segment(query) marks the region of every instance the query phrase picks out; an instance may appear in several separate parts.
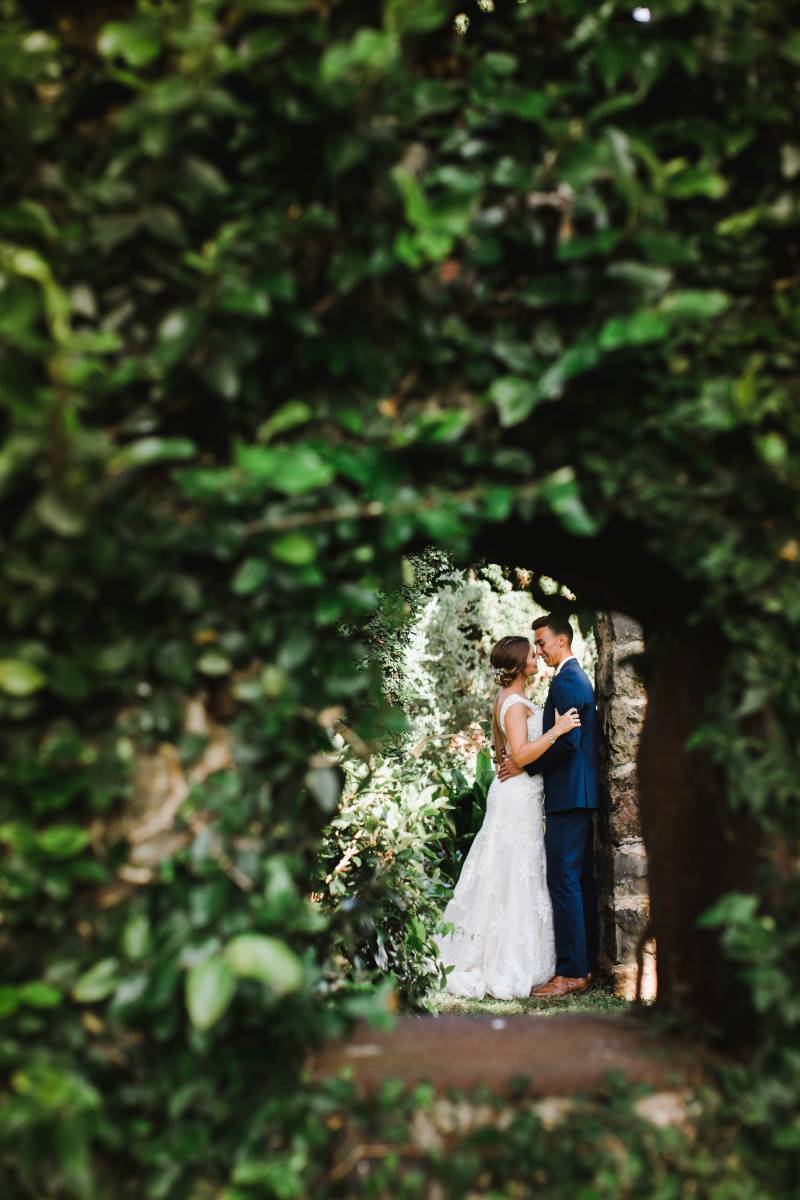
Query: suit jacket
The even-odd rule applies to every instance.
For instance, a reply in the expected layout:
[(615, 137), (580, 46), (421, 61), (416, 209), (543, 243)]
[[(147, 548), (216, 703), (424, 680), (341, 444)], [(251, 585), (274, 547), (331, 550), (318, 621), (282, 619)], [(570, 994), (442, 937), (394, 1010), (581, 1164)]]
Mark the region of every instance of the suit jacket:
[(548, 732), (554, 725), (556, 708), (562, 716), (569, 708), (576, 707), (579, 711), (581, 726), (560, 737), (536, 762), (527, 765), (525, 769), (531, 775), (542, 773), (544, 782), (546, 814), (577, 808), (596, 809), (598, 805), (598, 734), (594, 691), (587, 675), (575, 658), (566, 662), (552, 682), (543, 713), (543, 731)]

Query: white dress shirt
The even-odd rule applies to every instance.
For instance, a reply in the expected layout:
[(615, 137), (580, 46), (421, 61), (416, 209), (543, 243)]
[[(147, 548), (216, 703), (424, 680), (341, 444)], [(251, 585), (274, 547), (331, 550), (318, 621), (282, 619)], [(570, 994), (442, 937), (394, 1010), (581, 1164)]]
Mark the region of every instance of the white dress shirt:
[[(564, 665), (571, 660), (575, 659), (575, 655), (570, 654), (559, 664), (554, 673), (553, 680), (558, 674)], [(556, 708), (556, 716), (557, 718), (561, 715)]]

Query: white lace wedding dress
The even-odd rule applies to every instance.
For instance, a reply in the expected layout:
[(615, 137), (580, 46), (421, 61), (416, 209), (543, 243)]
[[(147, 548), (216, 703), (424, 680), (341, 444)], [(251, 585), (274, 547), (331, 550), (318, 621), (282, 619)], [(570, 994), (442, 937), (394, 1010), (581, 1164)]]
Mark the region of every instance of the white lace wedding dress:
[[(478, 998), (488, 995), (502, 1000), (528, 996), (531, 988), (549, 980), (555, 974), (555, 950), (551, 902), (547, 886), (543, 812), (544, 792), (542, 778), (523, 773), (503, 783), (496, 778), (489, 789), (485, 819), (467, 855), (453, 895), (445, 910), (444, 920), (455, 927), (452, 934), (435, 937), (445, 964), (452, 965), (445, 991), (463, 997)], [(542, 735), (542, 712), (520, 694), (512, 693), (503, 703), (498, 719), (506, 744), (505, 714), (514, 703), (522, 703), (532, 710), (527, 722), (529, 742)]]

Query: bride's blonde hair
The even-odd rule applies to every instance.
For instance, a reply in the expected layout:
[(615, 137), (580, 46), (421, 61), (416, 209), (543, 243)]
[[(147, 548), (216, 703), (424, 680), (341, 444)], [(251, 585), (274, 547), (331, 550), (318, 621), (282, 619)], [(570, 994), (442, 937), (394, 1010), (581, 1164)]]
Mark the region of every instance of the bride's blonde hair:
[[(530, 653), (531, 644), (528, 638), (520, 636), (508, 636), (499, 640), (491, 650), (490, 661), (494, 681), (501, 687), (507, 687), (524, 668)], [(496, 744), (502, 744), (503, 739), (498, 719), (496, 702), (493, 707), (493, 737)]]

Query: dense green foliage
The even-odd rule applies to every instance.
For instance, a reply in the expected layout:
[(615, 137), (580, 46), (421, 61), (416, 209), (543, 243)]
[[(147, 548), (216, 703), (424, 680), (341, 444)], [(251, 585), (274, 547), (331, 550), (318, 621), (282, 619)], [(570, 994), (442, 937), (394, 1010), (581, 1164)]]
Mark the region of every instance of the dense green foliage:
[(321, 852), (322, 877), (318, 884), (325, 910), (331, 914), (331, 933), (335, 940), (331, 963), (331, 988), (394, 982), (403, 1001), (418, 1002), (445, 976), (430, 935), (437, 929), (449, 892), (444, 842), (451, 799), (445, 786), (419, 778), (413, 758), (404, 762), (395, 757), (350, 766), (340, 807), (324, 834)]
[[(628, 1161), (592, 1122), (557, 1154), (526, 1123), (506, 1141), (529, 1174), (564, 1169), (563, 1195), (603, 1172), (604, 1195), (679, 1195), (681, 1173), (698, 1195), (764, 1195), (741, 1162), (770, 1160), (769, 1187), (789, 1189), (798, 1140), (798, 875), (800, 698), (795, 682), (800, 633), (797, 373), (800, 362), (796, 104), (800, 43), (784, 0), (658, 0), (651, 25), (635, 25), (628, 0), (530, 0), (474, 16), (468, 38), (456, 37), (447, 0), (204, 0), (52, 6), (3, 0), (0, 40), (6, 168), (0, 194), (0, 398), (3, 404), (0, 718), (8, 732), (0, 766), (3, 942), (3, 1192), (13, 1196), (185, 1197), (299, 1195), (321, 1122), (281, 1143), (281, 1097), (305, 1048), (345, 1021), (347, 1001), (325, 991), (326, 962), (341, 946), (307, 893), (315, 876), (317, 841), (339, 797), (334, 737), (367, 752), (398, 726), (357, 636), (343, 637), (373, 615), (379, 593), (400, 586), (403, 551), (436, 541), (466, 561), (515, 521), (508, 566), (531, 560), (523, 522), (551, 522), (590, 548), (615, 527), (681, 582), (682, 616), (718, 625), (730, 649), (721, 701), (695, 737), (725, 765), (730, 805), (751, 810), (774, 840), (760, 895), (729, 898), (716, 914), (761, 1018), (754, 1036), (759, 1073), (740, 1081), (726, 1127), (724, 1171), (681, 1148), (669, 1165), (677, 1181), (655, 1174), (655, 1143), (637, 1140)], [(172, 805), (166, 827), (136, 817), (156, 772)], [(482, 1187), (478, 1137), (458, 1178)]]
[(457, 882), (463, 862), (484, 820), (488, 792), (494, 777), (494, 768), (490, 752), (482, 749), (477, 755), (475, 778), (471, 783), (457, 767), (452, 771), (449, 790), (450, 808), (448, 812), (448, 826), (439, 843), (440, 868), (453, 885)]
[[(459, 1200), (465, 1196), (495, 1200), (524, 1200), (532, 1194), (567, 1200), (577, 1195), (588, 1200), (681, 1200), (688, 1195), (710, 1200), (761, 1200), (781, 1194), (765, 1162), (760, 1173), (753, 1173), (736, 1137), (735, 1106), (721, 1105), (716, 1141), (703, 1145), (693, 1139), (695, 1109), (692, 1103), (684, 1107), (684, 1129), (658, 1127), (650, 1115), (664, 1097), (648, 1097), (642, 1087), (627, 1088), (616, 1080), (600, 1096), (571, 1100), (552, 1096), (539, 1101), (527, 1094), (523, 1081), (504, 1098), (484, 1090), (469, 1096), (437, 1096), (429, 1085), (421, 1085), (405, 1095), (389, 1080), (376, 1098), (359, 1099), (345, 1083), (319, 1090), (313, 1115), (297, 1108), (293, 1157), (277, 1162), (261, 1176), (267, 1195), (300, 1196), (296, 1183), (301, 1163), (312, 1195), (381, 1197), (390, 1200)], [(250, 1200), (254, 1193), (243, 1188), (231, 1190), (232, 1200)]]

